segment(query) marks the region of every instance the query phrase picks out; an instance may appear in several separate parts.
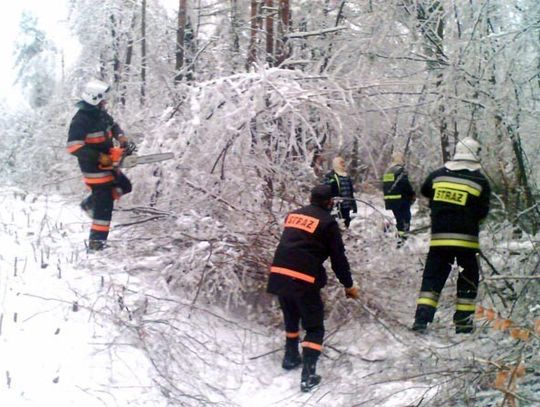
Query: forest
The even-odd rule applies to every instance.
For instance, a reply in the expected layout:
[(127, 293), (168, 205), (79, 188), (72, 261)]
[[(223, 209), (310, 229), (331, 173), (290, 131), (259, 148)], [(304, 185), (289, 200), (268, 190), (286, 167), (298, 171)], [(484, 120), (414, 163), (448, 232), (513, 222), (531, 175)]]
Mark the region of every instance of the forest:
[[(183, 300), (164, 311), (155, 291), (123, 292), (126, 308), (116, 306), (119, 293), (110, 291), (98, 305), (137, 339), (160, 377), (155, 382), (171, 406), (243, 405), (203, 373), (183, 379), (189, 370), (182, 348), (186, 343), (206, 354), (205, 367), (218, 351), (209, 338), (198, 343), (189, 333), (197, 329), (185, 314), (195, 308), (218, 309), (273, 337), (276, 349), (281, 346), (280, 309), (265, 292), (268, 270), (287, 212), (307, 203), (310, 188), (320, 182), (335, 156), (344, 156), (355, 184), (360, 210), (344, 238), (353, 273), (361, 288), (360, 309), (352, 311), (334, 279), (325, 290), (330, 346), (324, 380), (335, 377), (339, 386), (320, 390), (333, 394), (335, 404), (325, 399), (293, 399), (271, 405), (418, 406), (540, 406), (540, 259), (538, 255), (540, 216), (538, 197), (540, 139), (537, 134), (540, 106), (540, 3), (536, 0), (184, 0), (175, 2), (136, 0), (68, 0), (69, 25), (81, 48), (75, 66), (65, 66), (63, 50), (53, 43), (31, 13), (23, 14), (16, 56), (17, 79), (28, 105), (15, 110), (1, 100), (0, 174), (2, 189), (14, 186), (37, 195), (59, 195), (75, 203), (85, 195), (76, 160), (65, 152), (67, 130), (83, 85), (93, 77), (112, 85), (108, 110), (137, 145), (139, 154), (174, 151), (175, 159), (129, 170), (135, 189), (116, 210), (111, 237), (125, 243), (127, 272), (144, 281), (165, 281), (167, 294)], [(419, 198), (414, 208), (412, 229), (417, 231), (405, 248), (396, 253), (393, 236), (383, 230), (390, 217), (382, 202), (381, 179), (394, 151), (403, 152), (411, 181), (418, 193), (427, 174), (451, 159), (457, 141), (470, 136), (482, 144), (481, 163), (492, 189), (490, 216), (482, 226), (482, 275), (476, 333), (459, 339), (449, 330), (455, 278), (447, 289), (447, 307), (441, 310), (440, 329), (424, 339), (409, 332), (429, 237), (429, 210), (426, 200)], [(349, 333), (365, 335), (362, 324), (378, 331), (377, 337), (406, 349), (391, 364), (388, 358), (369, 385), (347, 375), (358, 373)], [(423, 389), (402, 404), (383, 404), (389, 394), (418, 387)], [(85, 260), (83, 240), (75, 243), (70, 261), (82, 269), (98, 260)], [(125, 310), (139, 305), (145, 297), (147, 318), (134, 319)], [(279, 353), (254, 359), (270, 363), (262, 368), (279, 370)], [(402, 383), (400, 389), (373, 390), (377, 383)], [(145, 267), (145, 258), (155, 256), (154, 267)], [(177, 339), (165, 338), (172, 328)]]

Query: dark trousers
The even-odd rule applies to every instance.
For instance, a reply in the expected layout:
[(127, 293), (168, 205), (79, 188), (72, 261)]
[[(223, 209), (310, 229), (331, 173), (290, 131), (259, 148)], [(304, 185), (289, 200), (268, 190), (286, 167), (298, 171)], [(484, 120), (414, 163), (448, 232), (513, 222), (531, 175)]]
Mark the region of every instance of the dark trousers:
[(128, 178), (120, 171), (116, 174), (115, 183), (103, 185), (95, 185), (91, 186), (92, 193), (91, 198), (93, 209), (93, 219), (89, 237), (90, 240), (107, 240), (110, 229), (114, 200), (118, 199), (132, 190), (132, 185)]
[(392, 211), (396, 220), (396, 227), (400, 236), (405, 238), (406, 233), (410, 230), (411, 214), (411, 209), (410, 211), (411, 206), (409, 201), (402, 201), (398, 204), (392, 208)]
[(349, 202), (345, 201), (346, 202), (340, 202), (336, 204), (337, 216), (339, 219), (343, 219), (345, 225), (348, 229), (351, 222), (351, 218), (350, 213), (352, 209)]
[(477, 251), (473, 249), (454, 247), (433, 247), (429, 250), (423, 275), (420, 293), (418, 302), (416, 319), (422, 322), (432, 322), (437, 306), (439, 296), (442, 291), (450, 273), (454, 259), (463, 270), (459, 273), (457, 283), (457, 291), (456, 312), (454, 315), (454, 321), (459, 321), (469, 319), (474, 313), (474, 301), (477, 295), (479, 279), (479, 269), (476, 256)]
[(291, 334), (298, 333), (300, 328), (300, 322), (306, 333), (302, 342), (303, 354), (318, 356), (322, 346), (324, 335), (324, 306), (321, 298), (319, 289), (306, 290), (302, 295), (279, 296), (279, 301), (283, 314), (286, 334)]

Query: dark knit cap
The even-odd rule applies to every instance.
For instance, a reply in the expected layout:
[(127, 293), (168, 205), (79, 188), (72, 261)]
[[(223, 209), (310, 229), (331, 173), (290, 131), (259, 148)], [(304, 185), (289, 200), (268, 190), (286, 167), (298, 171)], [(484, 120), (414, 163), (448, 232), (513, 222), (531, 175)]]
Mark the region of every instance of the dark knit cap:
[(314, 187), (311, 191), (311, 199), (310, 197), (311, 202), (316, 203), (323, 203), (331, 199), (332, 197), (332, 189), (330, 185), (322, 184), (323, 185), (318, 185)]

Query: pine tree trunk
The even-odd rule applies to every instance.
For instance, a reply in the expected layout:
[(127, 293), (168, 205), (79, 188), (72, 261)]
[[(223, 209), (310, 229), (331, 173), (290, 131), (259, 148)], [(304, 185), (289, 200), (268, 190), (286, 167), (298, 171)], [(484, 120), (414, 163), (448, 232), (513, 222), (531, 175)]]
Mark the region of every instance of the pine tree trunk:
[(120, 51), (120, 42), (119, 37), (116, 31), (116, 21), (115, 17), (112, 13), (110, 16), (111, 28), (112, 45), (113, 59), (113, 84), (118, 88), (120, 81), (120, 59), (119, 55)]
[(250, 30), (250, 40), (246, 62), (246, 70), (249, 71), (256, 60), (257, 52), (257, 41), (258, 37), (257, 33), (258, 29), (258, 12), (259, 2), (256, 0), (251, 0)]
[(274, 21), (273, 0), (266, 0), (266, 19), (265, 23), (266, 35), (266, 60), (269, 66), (274, 66), (275, 61), (274, 54)]
[(179, 0), (179, 5), (177, 23), (176, 53), (176, 59), (175, 70), (176, 74), (175, 79), (175, 83), (179, 83), (182, 79), (182, 71), (184, 64), (184, 39), (185, 35), (187, 4), (187, 0)]
[(142, 0), (141, 21), (141, 82), (141, 105), (144, 105), (145, 101), (146, 91), (146, 34), (146, 0)]
[(287, 40), (286, 34), (288, 34), (290, 30), (290, 7), (289, 0), (280, 0), (279, 7), (279, 14), (278, 35), (279, 37), (276, 43), (276, 66), (281, 66), (285, 60), (289, 57), (290, 52), (289, 47)]
[(120, 102), (124, 107), (126, 103), (126, 98), (127, 88), (126, 84), (129, 80), (129, 74), (131, 69), (133, 54), (134, 42), (133, 38), (133, 34), (135, 29), (136, 17), (136, 13), (133, 13), (131, 24), (131, 30), (128, 34), (125, 63), (124, 64), (124, 82), (122, 87), (122, 91), (120, 97)]
[(232, 42), (232, 49), (234, 54), (238, 56), (240, 49), (240, 42), (239, 33), (240, 29), (238, 15), (238, 7), (237, 0), (231, 0), (231, 20)]

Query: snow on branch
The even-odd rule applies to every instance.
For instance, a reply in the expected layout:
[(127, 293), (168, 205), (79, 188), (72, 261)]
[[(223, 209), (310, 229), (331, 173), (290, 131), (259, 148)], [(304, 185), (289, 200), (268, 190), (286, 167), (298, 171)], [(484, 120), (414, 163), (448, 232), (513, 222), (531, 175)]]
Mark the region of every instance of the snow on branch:
[(301, 38), (307, 38), (307, 37), (323, 35), (330, 33), (341, 31), (348, 29), (348, 27), (344, 26), (336, 26), (338, 27), (334, 27), (317, 30), (316, 31), (296, 32), (287, 34), (283, 37), (290, 39)]

